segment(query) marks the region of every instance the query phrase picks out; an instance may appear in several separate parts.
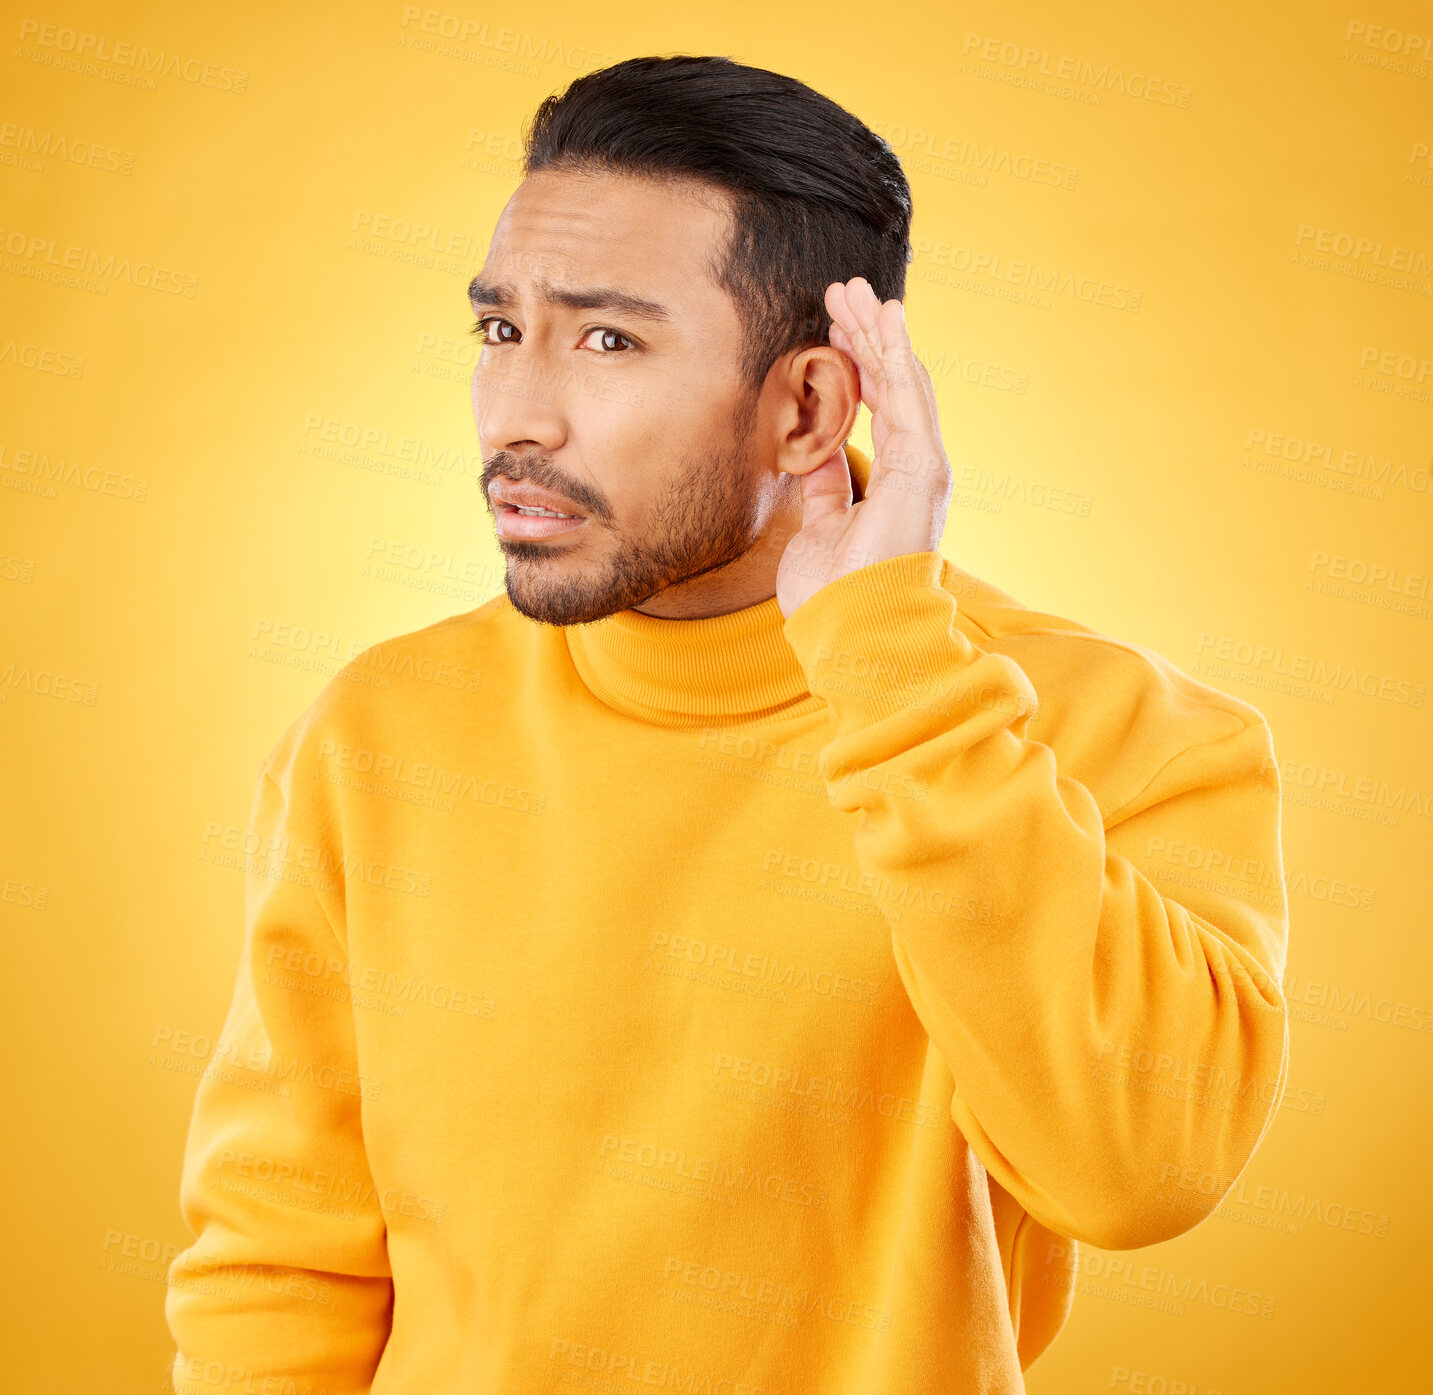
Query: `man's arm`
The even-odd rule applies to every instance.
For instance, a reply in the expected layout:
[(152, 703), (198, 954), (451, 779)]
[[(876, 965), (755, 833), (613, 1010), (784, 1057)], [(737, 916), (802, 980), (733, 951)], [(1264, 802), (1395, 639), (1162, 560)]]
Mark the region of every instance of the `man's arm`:
[(367, 1391), (389, 1333), (392, 1289), (383, 1214), (375, 1196), (362, 1137), (360, 1102), (367, 1083), (359, 1077), (346, 971), (341, 873), (325, 875), (342, 857), (319, 855), (331, 843), (319, 818), (296, 813), (289, 770), (265, 768), (258, 780), (250, 826), (246, 931), (233, 999), (214, 1059), (198, 1088), (184, 1160), (180, 1210), (198, 1238), (171, 1264), (165, 1314), (178, 1349), (172, 1373), (176, 1395), (267, 1387), (264, 1377), (283, 1378), (336, 1395)]
[[(992, 1176), (1048, 1229), (1107, 1249), (1147, 1245), (1184, 1232), (1211, 1210), (1244, 1167), (1273, 1118), (1287, 1071), (1286, 1008), (1280, 987), (1288, 939), (1281, 869), (1268, 906), (1237, 880), (1181, 883), (1177, 899), (1161, 893), (1149, 876), (1161, 838), (1280, 868), (1278, 788), (1268, 727), (1227, 712), (1203, 713), (1197, 737), (1182, 739), (1189, 705), (1170, 691), (1148, 699), (1169, 709), (1140, 715), (1138, 733), (1108, 732), (1136, 760), (1142, 733), (1165, 732), (1169, 750), (1134, 795), (1104, 817), (1089, 788), (1059, 771), (1052, 748), (1026, 736), (1038, 695), (1014, 659), (978, 648), (954, 624), (957, 600), (939, 584), (939, 554), (923, 551), (880, 560), (828, 582), (788, 616), (784, 633), (835, 723), (820, 763), (835, 808), (856, 814), (855, 855), (890, 923), (896, 964), (919, 1017), (955, 1078), (951, 1115)], [(1184, 1167), (1221, 1179), (1216, 1193), (1179, 1192)]]

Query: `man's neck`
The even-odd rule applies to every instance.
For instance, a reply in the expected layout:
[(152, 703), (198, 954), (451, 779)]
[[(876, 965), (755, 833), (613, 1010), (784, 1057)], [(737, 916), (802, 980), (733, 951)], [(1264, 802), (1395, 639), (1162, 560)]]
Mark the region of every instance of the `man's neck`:
[(773, 515), (767, 528), (747, 552), (727, 565), (667, 588), (633, 608), (638, 613), (663, 619), (698, 619), (726, 614), (764, 602), (776, 596), (776, 575), (787, 544), (800, 527), (800, 517), (785, 511)]

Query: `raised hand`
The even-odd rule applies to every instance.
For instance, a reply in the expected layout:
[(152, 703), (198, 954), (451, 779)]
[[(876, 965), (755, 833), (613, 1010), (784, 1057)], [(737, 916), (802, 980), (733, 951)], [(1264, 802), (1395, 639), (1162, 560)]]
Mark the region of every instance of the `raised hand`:
[(789, 539), (778, 568), (776, 590), (779, 607), (786, 618), (825, 585), (858, 568), (907, 553), (938, 551), (953, 487), (952, 471), (941, 441), (937, 407), (930, 376), (913, 351), (900, 300), (880, 302), (864, 277), (828, 285), (824, 301), (832, 319), (830, 344), (853, 359), (859, 369), (862, 398), (872, 415), (873, 457), (863, 500), (854, 503), (844, 449), (801, 478), (802, 528)]

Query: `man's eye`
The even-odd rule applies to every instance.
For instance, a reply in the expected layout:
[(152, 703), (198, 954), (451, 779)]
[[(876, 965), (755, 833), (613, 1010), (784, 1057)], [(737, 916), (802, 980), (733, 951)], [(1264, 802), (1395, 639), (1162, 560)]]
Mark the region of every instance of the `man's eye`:
[[(470, 328), (469, 333), (479, 338), (483, 345), (494, 346), (518, 342), (513, 338), (503, 336), (500, 328), (498, 339), (488, 338), (487, 328), (491, 323), (510, 329), (515, 329), (510, 322), (496, 316), (482, 316)], [(615, 329), (605, 327), (598, 327), (589, 331), (584, 340), (594, 335), (611, 336), (620, 342), (620, 345), (603, 342), (600, 352), (607, 353), (619, 352), (635, 348), (635, 342)]]
[(493, 345), (497, 343), (508, 343), (513, 341), (505, 339), (492, 340), (487, 337), (486, 330), (488, 325), (495, 323), (513, 328), (510, 323), (495, 316), (485, 316), (477, 319), (468, 332), (478, 337), (484, 345)]
[[(628, 350), (634, 347), (633, 341), (614, 329), (602, 327), (598, 327), (589, 332), (588, 339), (594, 334), (606, 336), (610, 335), (623, 342)], [(619, 351), (613, 346), (604, 344), (603, 352), (614, 352)]]

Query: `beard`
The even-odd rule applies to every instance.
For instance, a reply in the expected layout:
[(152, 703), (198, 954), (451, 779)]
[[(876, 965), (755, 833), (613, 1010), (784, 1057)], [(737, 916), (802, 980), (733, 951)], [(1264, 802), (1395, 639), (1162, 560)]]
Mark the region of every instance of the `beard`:
[[(652, 504), (645, 536), (636, 539), (617, 533), (617, 547), (591, 575), (550, 576), (552, 556), (547, 545), (518, 540), (501, 543), (507, 562), (505, 588), (513, 607), (534, 621), (559, 626), (585, 624), (640, 605), (665, 589), (735, 562), (757, 542), (765, 515), (748, 446), (754, 415), (755, 394), (734, 417), (735, 432), (729, 445), (686, 460), (663, 494)], [(539, 473), (530, 477), (560, 490), (560, 483), (543, 479)], [(591, 526), (609, 526), (600, 523), (589, 513)]]

